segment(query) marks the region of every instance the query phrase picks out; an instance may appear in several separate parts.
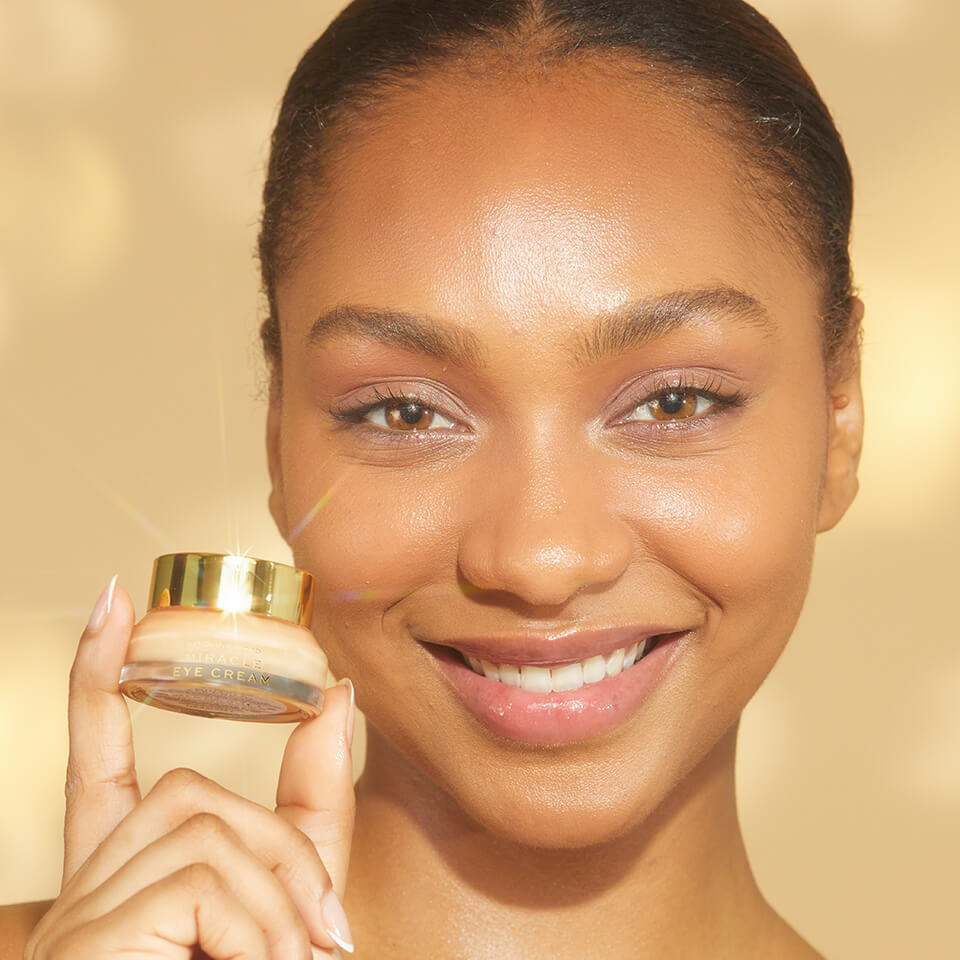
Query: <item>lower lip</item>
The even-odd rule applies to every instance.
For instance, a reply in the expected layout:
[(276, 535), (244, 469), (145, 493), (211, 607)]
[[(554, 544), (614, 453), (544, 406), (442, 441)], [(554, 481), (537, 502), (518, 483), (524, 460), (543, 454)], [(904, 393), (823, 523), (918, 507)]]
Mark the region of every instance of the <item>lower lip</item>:
[(423, 644), (437, 663), (441, 672), (470, 712), (491, 731), (509, 739), (538, 744), (558, 744), (569, 743), (600, 735), (620, 725), (642, 705), (673, 660), (684, 633), (670, 634), (640, 661), (616, 675), (571, 691), (544, 693), (536, 693), (488, 679), (472, 670), (455, 650), (439, 645)]

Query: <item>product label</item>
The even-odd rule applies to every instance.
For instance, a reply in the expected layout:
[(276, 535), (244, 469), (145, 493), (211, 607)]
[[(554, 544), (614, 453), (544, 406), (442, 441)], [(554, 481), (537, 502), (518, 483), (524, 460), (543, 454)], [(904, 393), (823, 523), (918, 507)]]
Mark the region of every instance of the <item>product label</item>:
[(187, 649), (186, 656), (191, 660), (201, 663), (257, 671), (262, 671), (263, 666), (262, 651), (258, 648), (235, 654), (224, 653), (222, 646), (214, 643), (210, 645), (211, 649), (204, 649), (201, 643), (196, 642)]
[(176, 679), (186, 679), (200, 681), (215, 681), (266, 687), (270, 686), (271, 676), (254, 669), (239, 668), (235, 666), (201, 664), (193, 663), (172, 664), (172, 677)]

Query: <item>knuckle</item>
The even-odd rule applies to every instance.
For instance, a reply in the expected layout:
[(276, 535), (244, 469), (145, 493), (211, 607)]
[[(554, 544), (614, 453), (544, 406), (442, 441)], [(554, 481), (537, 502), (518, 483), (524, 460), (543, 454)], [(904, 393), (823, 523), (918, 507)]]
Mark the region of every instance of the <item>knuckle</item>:
[(314, 841), (301, 830), (293, 827), (290, 832), (290, 842), (294, 848), (293, 851), (297, 859), (313, 860), (320, 859)]
[(306, 840), (313, 849), (315, 844), (324, 847), (334, 846), (348, 841), (352, 835), (352, 827), (348, 827), (338, 819), (331, 820), (319, 820), (311, 824), (310, 831), (314, 841)]
[(180, 883), (197, 896), (208, 895), (222, 890), (223, 884), (220, 876), (214, 868), (206, 862), (199, 861), (190, 864), (179, 871), (177, 876)]
[(106, 772), (98, 777), (84, 776), (83, 772), (71, 758), (67, 765), (64, 786), (64, 795), (68, 802), (74, 801), (84, 793), (90, 790), (104, 785), (114, 787), (127, 789), (138, 787), (138, 777), (135, 769), (126, 764), (119, 762), (111, 762), (107, 765), (112, 772)]
[(272, 870), (287, 887), (305, 885), (324, 891), (331, 887), (331, 880), (314, 841), (301, 830), (293, 827), (289, 839), (288, 854), (279, 858)]
[(209, 781), (192, 769), (180, 767), (170, 770), (163, 774), (154, 787), (152, 791), (164, 795), (171, 795), (175, 797), (202, 789)]
[(200, 842), (208, 840), (228, 838), (232, 839), (233, 832), (226, 822), (218, 816), (207, 811), (201, 811), (190, 816), (184, 823), (182, 829), (195, 841)]
[(78, 645), (77, 653), (71, 665), (68, 676), (68, 689), (71, 693), (75, 693), (83, 687), (84, 673), (84, 667), (81, 656), (82, 650), (82, 640), (80, 645)]
[(83, 793), (85, 785), (81, 774), (73, 763), (69, 761), (66, 771), (64, 787), (64, 795), (68, 803), (74, 800)]

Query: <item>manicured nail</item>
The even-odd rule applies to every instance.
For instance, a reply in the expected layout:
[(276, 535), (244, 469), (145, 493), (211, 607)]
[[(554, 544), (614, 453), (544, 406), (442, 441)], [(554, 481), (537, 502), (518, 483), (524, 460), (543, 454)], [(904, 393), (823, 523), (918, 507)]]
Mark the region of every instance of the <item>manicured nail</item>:
[(111, 579), (108, 585), (100, 595), (91, 613), (87, 627), (87, 633), (96, 634), (103, 626), (111, 610), (114, 593), (118, 576), (116, 573)]
[(350, 698), (345, 724), (345, 730), (348, 747), (352, 747), (355, 719), (355, 692), (353, 682), (348, 678), (342, 678), (337, 684), (347, 686), (349, 690)]
[(330, 889), (323, 897), (321, 903), (321, 913), (326, 931), (338, 946), (349, 953), (354, 951), (352, 936), (344, 909), (334, 890)]

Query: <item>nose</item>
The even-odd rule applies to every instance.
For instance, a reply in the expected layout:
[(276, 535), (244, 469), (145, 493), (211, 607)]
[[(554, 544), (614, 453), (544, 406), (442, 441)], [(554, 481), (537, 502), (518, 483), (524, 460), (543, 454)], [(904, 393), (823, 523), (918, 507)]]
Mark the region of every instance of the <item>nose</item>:
[(602, 494), (603, 483), (587, 457), (560, 457), (555, 451), (551, 456), (500, 458), (496, 470), (487, 472), (469, 522), (460, 539), (458, 559), (460, 573), (475, 589), (510, 593), (530, 607), (557, 607), (587, 587), (614, 582), (626, 569), (634, 547), (630, 527), (610, 512)]

